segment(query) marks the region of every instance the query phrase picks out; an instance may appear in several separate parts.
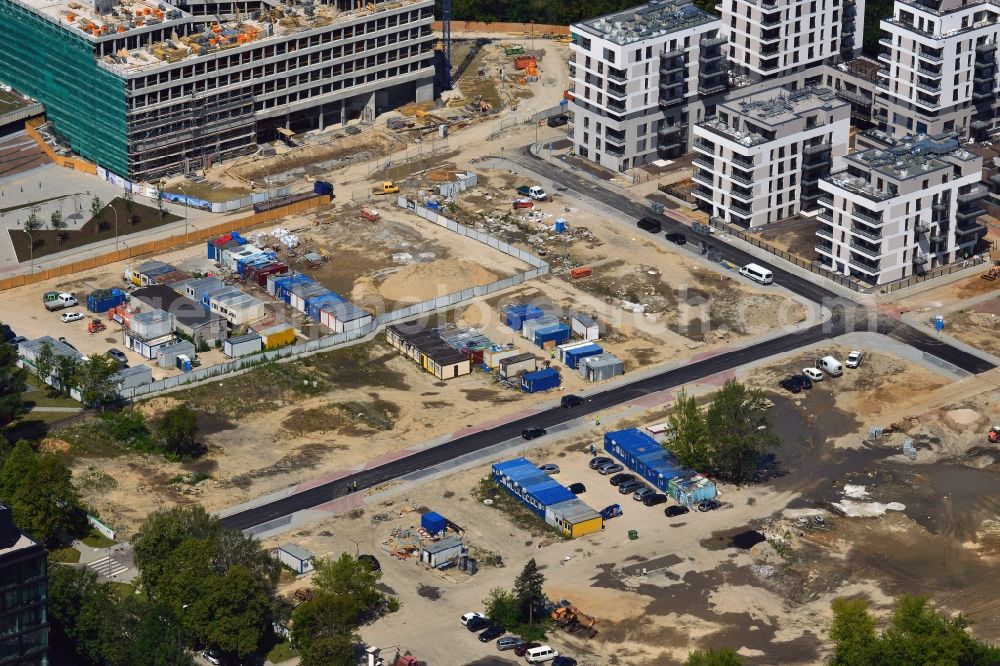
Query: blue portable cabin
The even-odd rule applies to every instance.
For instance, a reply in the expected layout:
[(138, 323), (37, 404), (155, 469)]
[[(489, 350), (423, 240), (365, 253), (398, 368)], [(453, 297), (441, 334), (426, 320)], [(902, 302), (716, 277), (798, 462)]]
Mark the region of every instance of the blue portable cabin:
[(539, 392), (552, 389), (558, 387), (561, 383), (561, 377), (559, 372), (556, 368), (551, 367), (531, 372), (525, 372), (521, 377), (521, 389), (526, 392), (531, 393)]
[(539, 329), (534, 332), (533, 341), (537, 346), (544, 348), (547, 346), (555, 346), (563, 344), (569, 340), (571, 336), (571, 328), (565, 323), (554, 324), (554, 325)]
[(240, 276), (245, 276), (249, 267), (254, 266), (260, 266), (274, 262), (277, 257), (276, 253), (270, 251), (266, 251), (259, 254), (237, 260), (237, 271)]
[(306, 306), (308, 316), (315, 321), (321, 322), (321, 310), (344, 302), (343, 298), (334, 292), (327, 290), (326, 293), (312, 296), (306, 299)]
[(334, 188), (332, 183), (325, 181), (318, 181), (314, 181), (314, 194), (323, 195), (334, 196)]
[(571, 492), (546, 474), (540, 471), (537, 466), (524, 458), (519, 458), (492, 465), (491, 475), (493, 480), (540, 517), (544, 518), (546, 508), (576, 498)]
[(692, 506), (702, 501), (715, 498), (717, 494), (717, 489), (714, 483), (702, 475), (691, 473), (691, 474), (671, 479), (668, 485), (668, 494), (680, 504), (687, 506)]
[(311, 280), (310, 282), (294, 285), (289, 291), (289, 304), (297, 310), (305, 314), (307, 311), (306, 302), (309, 298), (326, 294), (330, 291), (324, 286)]
[(689, 475), (693, 472), (681, 467), (671, 454), (667, 452), (650, 436), (637, 429), (628, 429), (619, 431), (607, 432), (604, 437), (604, 447), (607, 452), (662, 491), (667, 492), (669, 481), (675, 477)]
[(603, 350), (599, 345), (591, 343), (584, 345), (580, 345), (571, 349), (567, 349), (564, 354), (564, 361), (567, 366), (573, 369), (577, 369), (580, 361), (584, 358), (601, 354)]
[(521, 331), (525, 321), (543, 316), (543, 311), (539, 308), (535, 306), (526, 304), (519, 304), (515, 305), (508, 305), (503, 310), (505, 324), (514, 330)]
[(280, 289), (296, 276), (301, 274), (295, 271), (290, 271), (286, 273), (268, 276), (266, 284), (266, 289), (269, 295), (277, 299), (281, 298), (279, 295)]
[(300, 285), (313, 284), (313, 280), (309, 277), (299, 273), (297, 273), (287, 278), (275, 281), (275, 298), (283, 301), (290, 304), (291, 290)]

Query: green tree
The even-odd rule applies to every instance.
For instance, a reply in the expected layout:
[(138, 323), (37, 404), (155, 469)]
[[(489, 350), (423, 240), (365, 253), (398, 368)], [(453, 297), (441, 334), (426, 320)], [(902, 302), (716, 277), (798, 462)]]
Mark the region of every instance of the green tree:
[(313, 584), (316, 589), (331, 595), (348, 597), (356, 606), (357, 612), (352, 621), (353, 625), (358, 626), (367, 619), (376, 616), (383, 611), (388, 600), (386, 595), (376, 588), (381, 577), (381, 571), (372, 569), (367, 563), (356, 559), (344, 552), (337, 560), (322, 558), (316, 562)]
[(168, 571), (167, 560), (180, 545), (189, 539), (217, 539), (222, 529), (217, 519), (213, 518), (199, 505), (175, 507), (171, 509), (154, 512), (148, 516), (140, 532), (133, 540), (134, 563), (140, 572), (143, 584), (149, 592), (158, 589), (161, 580)]
[(135, 636), (130, 642), (130, 664), (142, 664), (150, 666), (193, 666), (195, 662), (185, 647), (186, 633), (170, 607), (163, 603), (144, 603), (131, 598), (129, 602), (142, 611), (136, 616), (134, 629), (127, 634)]
[(164, 192), (163, 188), (164, 184), (163, 181), (158, 181), (155, 185), (155, 201), (159, 217), (162, 219), (166, 213), (165, 203), (163, 196)]
[(42, 223), (37, 214), (36, 210), (32, 210), (23, 226), (24, 230), (30, 234), (32, 234), (42, 229)]
[(328, 664), (336, 664), (353, 665), (353, 644), (361, 641), (354, 632), (359, 611), (359, 604), (347, 594), (334, 594), (318, 591), (312, 599), (297, 606), (293, 613), (292, 632), (292, 644), (300, 653), (303, 666), (324, 666)]
[(513, 594), (518, 604), (522, 620), (533, 623), (540, 620), (543, 606), (546, 600), (543, 592), (544, 576), (538, 569), (536, 562), (532, 557), (525, 565), (521, 572), (515, 580)]
[(212, 578), (203, 595), (193, 601), (187, 610), (190, 617), (189, 626), (198, 638), (206, 644), (226, 652), (233, 653), (243, 659), (255, 650), (270, 626), (271, 612), (270, 591), (263, 582), (246, 566), (238, 565), (229, 568), (222, 576)]
[(89, 406), (102, 406), (114, 401), (117, 396), (117, 383), (114, 376), (119, 372), (119, 363), (106, 354), (94, 354), (78, 364), (76, 375), (76, 383), (80, 390), (83, 403)]
[(51, 344), (47, 341), (41, 343), (38, 354), (36, 354), (34, 363), (37, 375), (43, 381), (47, 381), (55, 374), (56, 364), (56, 358)]
[(55, 633), (56, 642), (63, 639), (69, 642), (82, 659), (91, 664), (113, 663), (124, 664), (124, 660), (110, 658), (115, 653), (121, 651), (112, 646), (121, 643), (121, 629), (124, 622), (123, 608), (114, 600), (109, 587), (98, 583), (96, 573), (84, 568), (76, 568), (51, 561), (48, 572), (48, 611)]
[(711, 462), (709, 445), (705, 420), (694, 398), (687, 395), (682, 389), (671, 408), (668, 418), (672, 435), (668, 443), (668, 447), (682, 465), (697, 470), (706, 470)]
[(690, 653), (687, 659), (684, 663), (684, 666), (741, 666), (744, 662), (741, 656), (731, 649), (713, 649), (708, 649), (695, 651)]
[(94, 222), (95, 234), (97, 234), (103, 228), (104, 222), (104, 202), (96, 195), (91, 199), (90, 208), (91, 217)]
[(157, 433), (165, 449), (176, 456), (183, 457), (196, 456), (203, 452), (203, 447), (196, 441), (199, 430), (196, 412), (183, 403), (166, 411), (156, 426)]
[(4, 427), (23, 412), (24, 408), (22, 393), (25, 385), (26, 373), (24, 369), (17, 366), (18, 356), (16, 348), (9, 344), (0, 343), (0, 428)]
[(59, 355), (55, 358), (54, 367), (54, 377), (57, 390), (64, 394), (68, 395), (72, 388), (77, 387), (78, 375), (78, 370), (81, 363), (78, 358), (67, 355)]
[(60, 240), (60, 243), (64, 242), (67, 235), (66, 230), (68, 226), (60, 210), (54, 210), (50, 217), (50, 228), (58, 232), (58, 236)]
[(715, 394), (706, 416), (708, 438), (713, 447), (712, 462), (719, 476), (735, 483), (749, 482), (756, 476), (763, 455), (778, 444), (778, 440), (767, 412), (767, 400), (761, 390), (749, 388), (735, 380), (728, 380)]
[(62, 460), (51, 454), (37, 454), (27, 442), (20, 441), (4, 460), (0, 472), (0, 498), (11, 507), (15, 524), (30, 535), (48, 545), (58, 543), (68, 534), (81, 528), (82, 509), (78, 495), (71, 481), (71, 473)]
[(503, 588), (498, 587), (491, 590), (483, 603), (486, 615), (495, 622), (506, 627), (513, 627), (521, 622), (520, 605), (514, 593)]
[(835, 642), (835, 652), (831, 664), (847, 666), (847, 665), (871, 663), (873, 658), (877, 640), (874, 621), (867, 611), (867, 602), (860, 598), (849, 599), (845, 598), (837, 598), (831, 603), (834, 617), (830, 630), (830, 638)]
[(300, 666), (355, 666), (356, 662), (354, 655), (354, 645), (361, 642), (360, 636), (356, 634), (340, 634), (326, 636), (309, 642), (304, 650), (300, 652)]

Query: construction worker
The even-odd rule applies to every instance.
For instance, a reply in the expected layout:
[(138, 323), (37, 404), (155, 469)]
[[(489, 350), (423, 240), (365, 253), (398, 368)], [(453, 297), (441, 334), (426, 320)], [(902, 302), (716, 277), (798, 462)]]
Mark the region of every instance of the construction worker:
[(600, 425), (600, 417), (598, 414), (595, 419), (595, 427), (599, 427)]

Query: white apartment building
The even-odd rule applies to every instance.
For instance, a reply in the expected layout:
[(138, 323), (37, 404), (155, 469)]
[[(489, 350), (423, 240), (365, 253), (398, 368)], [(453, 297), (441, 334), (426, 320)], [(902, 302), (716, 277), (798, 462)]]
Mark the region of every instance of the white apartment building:
[(980, 185), (982, 158), (961, 148), (954, 134), (930, 138), (922, 135), (911, 141), (890, 143), (885, 149), (872, 149), (845, 157), (846, 168), (820, 181), (820, 189), (826, 194), (819, 200), (826, 210), (820, 214), (817, 251), (821, 262), (832, 270), (876, 285), (908, 277), (972, 255), (986, 231), (976, 220), (983, 211), (977, 202), (988, 192)]
[(878, 79), (879, 97), (876, 101), (876, 112), (883, 130), (897, 137), (919, 134), (936, 134), (953, 131), (983, 139), (997, 125), (995, 112), (997, 85), (996, 48), (999, 31), (1000, 8), (990, 3), (961, 0), (925, 0), (921, 2), (896, 0), (893, 17), (881, 21), (881, 28), (888, 34), (880, 41), (883, 51), (878, 57), (883, 66)]
[(851, 106), (828, 89), (811, 87), (796, 91), (777, 87), (719, 104), (717, 116), (695, 126), (694, 148), (698, 155), (693, 164), (694, 195), (698, 200), (700, 209), (727, 222), (747, 228), (756, 228), (817, 207), (820, 179), (830, 173), (834, 163), (839, 166), (848, 149)]
[(576, 154), (610, 169), (622, 171), (663, 158), (678, 156), (687, 150), (691, 134), (690, 125), (703, 119), (726, 88), (724, 57), (717, 18), (690, 4), (690, 0), (652, 0), (648, 4), (570, 26), (573, 36), (570, 70), (574, 109), (573, 143)]
[(850, 59), (860, 53), (865, 0), (789, 0), (782, 2), (775, 0), (722, 0), (717, 7), (721, 12), (722, 22), (721, 35), (727, 39), (728, 56), (731, 64), (754, 80), (773, 78), (826, 63)]

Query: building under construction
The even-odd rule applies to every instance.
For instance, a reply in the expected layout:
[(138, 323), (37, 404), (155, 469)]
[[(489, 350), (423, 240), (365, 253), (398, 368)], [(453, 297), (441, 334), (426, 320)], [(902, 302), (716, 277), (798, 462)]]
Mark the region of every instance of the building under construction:
[(5, 46), (0, 51), (0, 80), (43, 103), (61, 144), (130, 181), (153, 180), (170, 173), (185, 172), (252, 151), (259, 142), (357, 118), (370, 119), (382, 111), (411, 101), (425, 101), (433, 98), (433, 0), (396, 0), (368, 4), (354, 0), (334, 0), (325, 4), (304, 0), (282, 5), (278, 0), (182, 0), (173, 5), (153, 0), (0, 0), (0, 22), (5, 28)]

